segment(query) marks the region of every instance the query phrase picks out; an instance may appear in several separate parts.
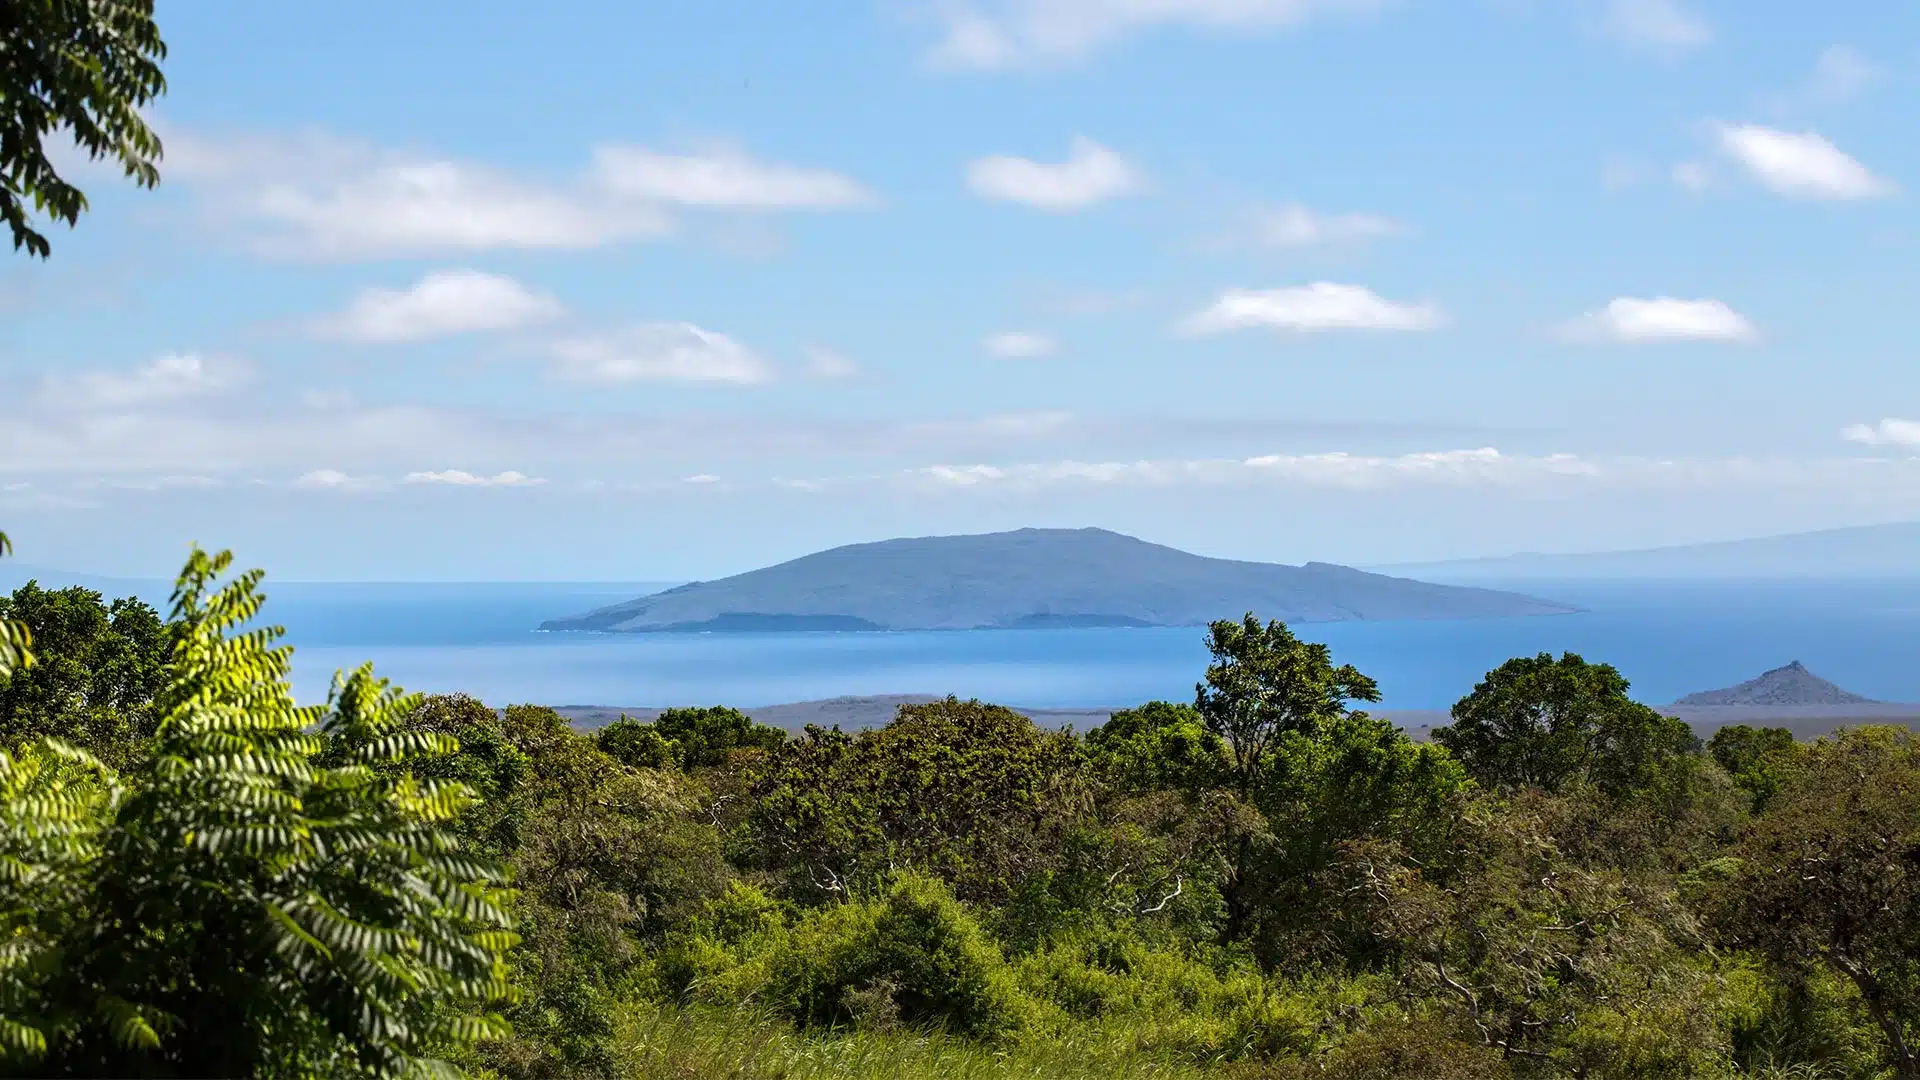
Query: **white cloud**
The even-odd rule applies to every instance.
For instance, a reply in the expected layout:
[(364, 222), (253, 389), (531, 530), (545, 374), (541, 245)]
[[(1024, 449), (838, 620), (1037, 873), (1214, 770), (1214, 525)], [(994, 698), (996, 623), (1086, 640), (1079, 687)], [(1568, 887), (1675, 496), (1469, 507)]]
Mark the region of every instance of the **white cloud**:
[(1396, 222), (1380, 216), (1362, 213), (1320, 214), (1297, 202), (1282, 206), (1263, 208), (1255, 212), (1250, 223), (1249, 240), (1256, 246), (1275, 248), (1294, 248), (1344, 245), (1392, 235), (1402, 230)]
[(127, 371), (101, 371), (49, 375), (42, 381), (41, 398), (50, 408), (92, 410), (123, 409), (222, 393), (244, 384), (251, 376), (250, 368), (235, 361), (221, 361), (190, 353), (161, 355), (149, 363)]
[(611, 334), (563, 340), (552, 347), (562, 377), (588, 383), (615, 384), (649, 381), (714, 382), (746, 385), (768, 381), (773, 374), (769, 365), (753, 351), (725, 335), (684, 322), (653, 322), (639, 324)]
[(909, 474), (945, 487), (974, 489), (1051, 487), (1064, 484), (1157, 486), (1279, 483), (1298, 486), (1367, 489), (1396, 485), (1461, 486), (1512, 486), (1602, 478), (1619, 466), (1586, 460), (1570, 454), (1510, 455), (1489, 447), (1392, 455), (1365, 455), (1340, 451), (1306, 454), (1271, 454), (1242, 459), (1189, 459), (1116, 461), (1065, 461), (1010, 465), (934, 465)]
[(1321, 282), (1305, 286), (1263, 290), (1233, 289), (1222, 294), (1212, 305), (1185, 320), (1179, 328), (1187, 334), (1204, 335), (1260, 327), (1299, 332), (1339, 330), (1420, 331), (1442, 327), (1447, 319), (1440, 309), (1431, 303), (1405, 304), (1389, 301), (1362, 286)]
[(809, 347), (803, 350), (806, 374), (810, 377), (818, 379), (840, 379), (851, 378), (859, 373), (858, 365), (851, 359), (833, 350), (820, 347)]
[(627, 197), (694, 207), (743, 210), (836, 209), (862, 206), (875, 202), (874, 194), (853, 179), (829, 170), (758, 161), (734, 146), (719, 146), (700, 154), (668, 154), (642, 147), (614, 145), (598, 148), (594, 155), (594, 176), (607, 190)]
[(445, 470), (441, 471), (417, 471), (406, 474), (403, 482), (413, 484), (433, 484), (466, 487), (520, 487), (540, 485), (547, 482), (542, 478), (529, 476), (517, 471), (510, 470), (491, 475), (481, 475), (462, 470)]
[(992, 155), (969, 162), (966, 172), (969, 187), (980, 197), (1021, 203), (1049, 212), (1074, 212), (1099, 202), (1136, 191), (1143, 184), (1139, 173), (1122, 156), (1081, 135), (1071, 140), (1069, 158), (1062, 163), (1044, 163), (1014, 156)]
[[(1422, 488), (1500, 490), (1545, 493), (1604, 490), (1635, 492), (1757, 492), (1775, 496), (1785, 491), (1846, 492), (1861, 498), (1890, 498), (1906, 502), (1920, 497), (1920, 456), (1896, 460), (1854, 457), (1804, 459), (1592, 457), (1566, 453), (1506, 453), (1490, 446), (1384, 455), (1340, 451), (1274, 454), (1243, 458), (1058, 461), (1010, 464), (943, 464), (907, 470), (890, 478), (893, 482), (943, 491), (1034, 492), (1064, 487), (1136, 487), (1165, 488), (1274, 486), (1357, 491)], [(813, 480), (816, 491), (857, 480), (842, 478)], [(889, 478), (862, 478), (871, 484)]]
[(1130, 34), (1166, 25), (1216, 32), (1273, 30), (1294, 27), (1320, 16), (1372, 12), (1385, 6), (1385, 0), (990, 0), (980, 3), (952, 0), (940, 8), (945, 35), (927, 56), (936, 67), (994, 69), (1076, 61)]
[(1561, 327), (1562, 335), (1571, 340), (1602, 340), (1626, 343), (1670, 341), (1715, 341), (1748, 342), (1758, 339), (1757, 331), (1748, 318), (1716, 299), (1680, 299), (1662, 296), (1649, 299), (1628, 297), (1614, 298), (1606, 307), (1578, 317)]
[(720, 477), (710, 474), (703, 474), (690, 475), (684, 479), (684, 483), (695, 485), (706, 485), (720, 482)]
[(199, 190), (211, 218), (241, 228), (258, 251), (275, 256), (341, 260), (397, 258), (502, 250), (583, 250), (660, 237), (675, 230), (674, 209), (761, 210), (844, 207), (872, 202), (872, 193), (850, 179), (830, 171), (757, 161), (739, 149), (725, 146), (699, 154), (674, 155), (619, 144), (596, 147), (591, 165), (569, 176), (523, 174), (450, 157), (385, 149), (364, 142), (317, 134), (288, 138), (209, 138), (193, 131), (165, 130), (168, 178)]
[(1920, 448), (1920, 421), (1886, 418), (1873, 425), (1863, 424), (1850, 425), (1841, 432), (1843, 439), (1872, 446), (1892, 446), (1910, 448)]
[(1603, 21), (1606, 31), (1617, 38), (1633, 44), (1668, 51), (1679, 51), (1697, 47), (1712, 41), (1713, 33), (1711, 26), (1698, 16), (1688, 11), (1676, 0), (1607, 0)]
[(308, 471), (292, 481), (295, 488), (315, 490), (364, 490), (381, 486), (375, 478), (354, 476), (336, 469), (324, 468)]
[(1057, 343), (1048, 335), (1022, 331), (1008, 331), (993, 334), (984, 339), (981, 347), (990, 356), (1001, 359), (1026, 359), (1052, 356), (1057, 350)]
[(1749, 124), (1721, 126), (1719, 130), (1721, 148), (1769, 189), (1781, 195), (1816, 199), (1855, 200), (1885, 195), (1894, 191), (1894, 184), (1870, 172), (1864, 165), (1815, 132), (1789, 132)]
[(614, 198), (581, 182), (519, 176), (474, 162), (385, 150), (365, 143), (315, 134), (289, 139), (260, 138), (208, 139), (190, 131), (166, 131), (168, 178), (202, 190), (210, 215), (250, 231), (254, 245), (267, 254), (320, 259), (373, 259), (510, 249), (556, 250), (585, 249), (659, 236), (671, 230), (672, 220), (658, 205)]
[(407, 342), (470, 332), (508, 330), (547, 321), (563, 313), (562, 305), (552, 297), (532, 292), (511, 278), (468, 270), (431, 272), (407, 290), (364, 289), (344, 311), (316, 323), (315, 332), (322, 336), (367, 343)]

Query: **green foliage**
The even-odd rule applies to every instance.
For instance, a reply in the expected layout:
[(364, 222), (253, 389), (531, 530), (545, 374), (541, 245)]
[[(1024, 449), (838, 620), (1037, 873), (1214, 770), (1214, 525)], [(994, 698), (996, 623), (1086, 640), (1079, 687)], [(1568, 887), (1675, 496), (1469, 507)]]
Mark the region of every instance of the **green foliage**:
[(74, 914), (86, 905), (85, 871), (98, 858), (104, 823), (111, 818), (122, 792), (112, 772), (61, 743), (48, 741), (0, 751), (0, 796), (6, 811), (0, 818), (0, 1010), (0, 1060), (22, 1063), (40, 1060), (48, 1051), (48, 1033), (57, 1029), (59, 1018), (50, 1007), (46, 989), (60, 975), (62, 940)]
[[(68, 831), (91, 819), (93, 836), (66, 838), (38, 888), (62, 888), (69, 899), (58, 925), (40, 931), (57, 958), (29, 993), (10, 999), (9, 1028), (48, 1072), (70, 1075), (297, 1075), (323, 1068), (372, 1076), (407, 1075), (503, 1027), (485, 1008), (507, 995), (505, 952), (513, 943), (496, 870), (463, 850), (446, 827), (471, 797), (461, 784), (421, 780), (391, 766), (453, 747), (448, 741), (403, 729), (411, 704), (364, 668), (337, 681), (328, 707), (296, 707), (285, 684), (290, 650), (273, 645), (278, 629), (234, 633), (261, 609), (257, 571), (216, 587), (231, 558), (194, 552), (175, 592), (174, 616), (178, 630), (165, 684), (156, 698), (154, 745), (107, 814), (86, 815), (75, 796), (52, 819)], [(32, 830), (45, 800), (9, 798), (8, 828)]]
[(1240, 623), (1222, 620), (1210, 625), (1208, 643), (1212, 661), (1196, 691), (1196, 707), (1209, 729), (1224, 740), (1230, 751), (1235, 783), (1242, 795), (1250, 798), (1270, 765), (1275, 744), (1289, 733), (1313, 731), (1318, 725), (1346, 714), (1348, 701), (1379, 701), (1378, 685), (1350, 665), (1334, 666), (1327, 645), (1300, 641), (1284, 624), (1273, 620), (1263, 626), (1250, 611)]
[(124, 598), (107, 603), (98, 592), (78, 587), (49, 591), (32, 581), (0, 600), (0, 622), (18, 622), (39, 642), (43, 661), (28, 669), (0, 676), (0, 743), (14, 747), (56, 734), (118, 768), (125, 768), (141, 755), (158, 722), (152, 703), (164, 684), (171, 639), (158, 613), (138, 599)]
[(1756, 818), (1733, 852), (1740, 870), (1721, 886), (1717, 915), (1725, 940), (1759, 950), (1793, 982), (1820, 968), (1848, 980), (1881, 1032), (1886, 1062), (1900, 1078), (1920, 1077), (1920, 738), (1902, 728), (1872, 727), (1846, 732), (1806, 748), (1786, 771), (1768, 812)]
[(1752, 797), (1755, 812), (1763, 812), (1779, 786), (1781, 772), (1790, 766), (1790, 759), (1800, 747), (1790, 730), (1782, 728), (1754, 728), (1747, 725), (1730, 725), (1717, 730), (1707, 744), (1708, 754), (1731, 778), (1736, 785)]
[[(0, 618), (0, 678), (8, 676), (18, 668), (31, 666), (33, 662), (31, 647), (31, 632), (23, 623), (7, 618)], [(11, 542), (4, 532), (0, 532), (0, 558), (11, 554)]]
[(726, 766), (735, 751), (774, 751), (786, 741), (785, 731), (756, 723), (738, 710), (726, 707), (667, 709), (650, 723), (623, 718), (598, 730), (594, 740), (605, 753), (628, 766), (642, 768), (676, 767), (684, 771)]
[(708, 794), (702, 785), (676, 773), (624, 767), (548, 708), (515, 705), (498, 714), (469, 699), (444, 699), (438, 712), (457, 715), (468, 729), (489, 731), (504, 744), (481, 743), (486, 755), (463, 766), (490, 778), (498, 795), (467, 825), (507, 857), (519, 889), (513, 911), (524, 942), (513, 954), (517, 1001), (507, 1012), (514, 1035), (485, 1045), (480, 1060), (499, 1072), (515, 1077), (612, 1076), (611, 1043), (623, 997), (646, 956), (645, 948), (723, 887), (730, 873), (722, 858), (720, 836), (710, 823)]
[(1629, 683), (1610, 665), (1589, 663), (1572, 652), (1557, 658), (1544, 653), (1510, 660), (1493, 671), (1452, 709), (1452, 725), (1435, 730), (1434, 739), (1454, 753), (1478, 782), (1492, 788), (1538, 787), (1555, 792), (1576, 776), (1586, 776), (1610, 796), (1623, 797), (1657, 783), (1661, 771), (1695, 748), (1696, 741), (1686, 724), (1628, 698)]
[(1568, 859), (1553, 836), (1554, 800), (1534, 793), (1513, 804), (1479, 800), (1464, 814), (1456, 852), (1440, 866), (1421, 865), (1389, 842), (1350, 844), (1343, 859), (1345, 889), (1365, 902), (1373, 930), (1391, 952), (1407, 994), (1445, 1008), (1469, 1038), (1504, 1055), (1585, 1076), (1692, 1075), (1722, 1063), (1728, 1053), (1716, 1006), (1718, 985), (1688, 950), (1698, 941), (1697, 925), (1670, 881), (1661, 875), (1587, 869)]
[(1121, 794), (1166, 790), (1194, 793), (1219, 786), (1229, 772), (1228, 744), (1208, 726), (1199, 711), (1190, 705), (1153, 701), (1139, 707), (1113, 713), (1106, 724), (1089, 730), (1084, 738), (1090, 765), (1108, 791)]
[(1034, 1021), (1034, 1004), (1019, 990), (998, 946), (939, 879), (904, 871), (893, 875), (880, 896), (817, 909), (796, 923), (772, 966), (769, 993), (803, 1022), (829, 1024), (858, 1020), (885, 1028), (898, 1024), (932, 1026), (988, 1039), (1011, 1038)]
[(1222, 1076), (1218, 1070), (1176, 1060), (1136, 1046), (1126, 1032), (1078, 1029), (1011, 1047), (985, 1043), (969, 1037), (912, 1030), (882, 1032), (859, 1030), (828, 1032), (796, 1030), (784, 1017), (746, 1010), (637, 1004), (625, 1012), (617, 1050), (623, 1076), (638, 1080), (690, 1080), (715, 1076), (751, 1080), (1007, 1080), (1198, 1080)]
[(844, 897), (849, 886), (874, 881), (890, 866), (912, 866), (949, 882), (967, 900), (999, 901), (1022, 879), (1050, 866), (1058, 837), (1089, 807), (1091, 788), (1080, 746), (1070, 734), (1042, 730), (1026, 717), (1005, 708), (951, 698), (930, 704), (902, 706), (893, 724), (853, 736), (813, 728), (773, 753), (751, 788), (751, 845), (760, 864), (783, 874), (799, 895)]
[(49, 240), (32, 226), (30, 215), (38, 214), (72, 226), (88, 205), (84, 194), (57, 173), (43, 142), (48, 136), (69, 137), (93, 160), (110, 159), (141, 187), (156, 185), (161, 144), (139, 111), (163, 93), (166, 85), (159, 66), (167, 51), (153, 18), (153, 0), (8, 0), (0, 19), (0, 167), (0, 217), (10, 228), (15, 248), (45, 258), (50, 252)]

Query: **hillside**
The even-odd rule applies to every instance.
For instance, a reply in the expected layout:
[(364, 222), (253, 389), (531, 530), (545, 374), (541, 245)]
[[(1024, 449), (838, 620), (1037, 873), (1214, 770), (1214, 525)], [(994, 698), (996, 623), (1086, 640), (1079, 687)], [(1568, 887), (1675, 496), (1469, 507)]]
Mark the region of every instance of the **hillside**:
[(1100, 529), (1061, 530), (1025, 529), (995, 534), (891, 540), (836, 548), (721, 580), (691, 584), (541, 625), (544, 630), (629, 632), (662, 631), (877, 630), (1197, 625), (1249, 611), (1291, 622), (1522, 616), (1569, 613), (1567, 606), (1510, 593), (1432, 584), (1319, 563), (1291, 566), (1206, 558)]
[(1686, 545), (1622, 551), (1562, 554), (1525, 553), (1499, 557), (1377, 567), (1382, 572), (1413, 575), (1437, 581), (1482, 582), (1560, 579), (1758, 579), (1767, 578), (1892, 579), (1920, 577), (1920, 522), (1906, 522)]
[(1732, 687), (1689, 694), (1674, 703), (1680, 706), (1825, 706), (1877, 704), (1870, 699), (1850, 692), (1812, 673), (1797, 660), (1788, 665), (1768, 671), (1757, 677)]

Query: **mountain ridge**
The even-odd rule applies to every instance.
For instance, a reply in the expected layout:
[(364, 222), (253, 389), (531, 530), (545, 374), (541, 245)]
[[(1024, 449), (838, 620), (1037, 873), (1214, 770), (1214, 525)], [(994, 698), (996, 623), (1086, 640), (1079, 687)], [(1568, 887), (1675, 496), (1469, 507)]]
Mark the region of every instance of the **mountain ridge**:
[(1368, 619), (1497, 617), (1570, 613), (1577, 608), (1518, 594), (1413, 581), (1320, 562), (1296, 566), (1204, 557), (1102, 529), (1023, 529), (1000, 533), (894, 539), (837, 547), (715, 581), (699, 582), (542, 624), (542, 630), (624, 632), (772, 630), (914, 630), (1094, 626), (1195, 626), (1250, 610), (1293, 623)]

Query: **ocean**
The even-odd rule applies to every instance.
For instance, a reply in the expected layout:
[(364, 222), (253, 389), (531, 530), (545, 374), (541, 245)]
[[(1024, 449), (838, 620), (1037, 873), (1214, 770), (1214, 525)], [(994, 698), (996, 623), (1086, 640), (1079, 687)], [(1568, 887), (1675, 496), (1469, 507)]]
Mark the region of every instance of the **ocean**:
[[(380, 673), (413, 690), (469, 693), (495, 704), (650, 706), (724, 703), (746, 708), (847, 695), (948, 693), (1035, 708), (1120, 707), (1156, 698), (1189, 699), (1206, 663), (1203, 628), (720, 634), (583, 635), (535, 632), (540, 620), (633, 596), (638, 587), (611, 585), (272, 585), (267, 620), (286, 626), (295, 647), (295, 692), (303, 702), (323, 698), (333, 672), (371, 659)], [(1514, 655), (1570, 650), (1620, 668), (1641, 700), (1663, 704), (1687, 693), (1729, 685), (1795, 660), (1850, 690), (1884, 701), (1920, 702), (1920, 581), (1857, 583), (1656, 583), (1528, 582), (1522, 591), (1581, 606), (1580, 614), (1522, 619), (1301, 624), (1294, 629), (1379, 680), (1388, 710), (1443, 709), (1470, 690), (1483, 673)]]

